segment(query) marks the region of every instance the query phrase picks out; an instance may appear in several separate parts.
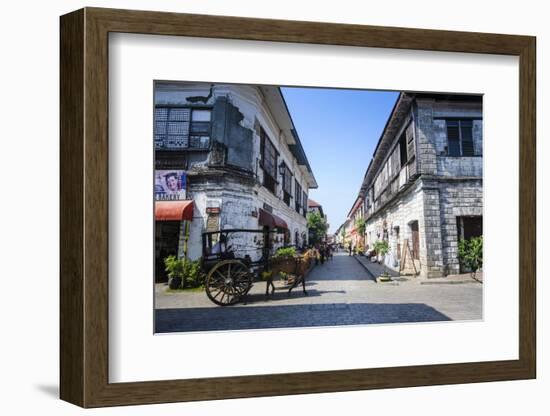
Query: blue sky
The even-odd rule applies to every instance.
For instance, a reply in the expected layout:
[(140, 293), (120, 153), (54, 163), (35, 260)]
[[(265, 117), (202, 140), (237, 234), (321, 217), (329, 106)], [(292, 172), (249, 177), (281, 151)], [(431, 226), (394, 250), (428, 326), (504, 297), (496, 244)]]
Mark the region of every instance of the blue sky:
[(378, 140), (398, 96), (398, 92), (308, 88), (295, 88), (283, 87), (282, 91), (312, 169), (320, 188), (310, 191), (310, 197), (320, 203), (328, 217), (330, 225), (330, 232), (334, 232), (345, 219), (357, 195), (363, 178)]

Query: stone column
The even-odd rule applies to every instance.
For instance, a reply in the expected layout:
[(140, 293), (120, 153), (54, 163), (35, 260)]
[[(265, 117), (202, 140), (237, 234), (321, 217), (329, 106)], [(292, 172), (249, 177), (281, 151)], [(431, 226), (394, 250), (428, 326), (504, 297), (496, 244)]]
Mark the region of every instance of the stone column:
[(424, 183), (422, 192), (423, 204), (423, 221), (419, 222), (421, 246), (420, 252), (421, 260), (421, 278), (429, 278), (444, 277), (444, 271), (440, 212), (439, 189), (435, 186)]
[(416, 100), (417, 106), (415, 114), (417, 146), (417, 161), (419, 169), (419, 173), (422, 175), (435, 175), (437, 172), (437, 152), (435, 139), (433, 129), (434, 129), (433, 120), (433, 110), (434, 100), (430, 99), (420, 99)]

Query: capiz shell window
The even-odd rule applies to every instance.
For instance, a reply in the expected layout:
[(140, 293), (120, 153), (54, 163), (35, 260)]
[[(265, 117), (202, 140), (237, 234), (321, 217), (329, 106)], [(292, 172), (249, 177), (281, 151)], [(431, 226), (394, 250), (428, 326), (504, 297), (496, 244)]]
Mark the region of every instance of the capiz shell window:
[(155, 109), (154, 137), (156, 149), (175, 150), (179, 150), (189, 148), (207, 149), (210, 145), (211, 113), (211, 109), (193, 109), (188, 107), (158, 106)]

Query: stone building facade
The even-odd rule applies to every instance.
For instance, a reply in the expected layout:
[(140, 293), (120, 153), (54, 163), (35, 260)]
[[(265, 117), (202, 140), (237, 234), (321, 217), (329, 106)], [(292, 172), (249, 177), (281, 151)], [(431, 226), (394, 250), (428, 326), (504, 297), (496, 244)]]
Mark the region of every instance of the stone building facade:
[(364, 178), (359, 197), (363, 204), (363, 214), (366, 221), (365, 240), (367, 247), (382, 239), (389, 242), (390, 252), (385, 259), (386, 265), (403, 273), (416, 273), (424, 278), (439, 277), (464, 271), (459, 262), (457, 254), (458, 239), (482, 235), (483, 195), (482, 179), (483, 167), (482, 96), (401, 93), (395, 105), (377, 146)]
[[(178, 224), (177, 247), (171, 246), (179, 256), (197, 260), (202, 254), (202, 232), (224, 229), (262, 229), (266, 217), (276, 218), (279, 225), (273, 246), (292, 245), (300, 246), (307, 243), (307, 203), (309, 189), (318, 187), (281, 92), (278, 87), (172, 82), (156, 82), (155, 87), (155, 170), (180, 170), (186, 172), (187, 200), (193, 204), (192, 218)], [(261, 255), (261, 250), (254, 250), (250, 247), (258, 246), (257, 235), (241, 234), (230, 243), (237, 256), (250, 255), (253, 261)], [(166, 228), (166, 221), (157, 218), (156, 225), (157, 249), (157, 270), (168, 250), (163, 245), (162, 227)]]
[(348, 214), (349, 222), (347, 232), (346, 232), (348, 244), (355, 248), (356, 252), (363, 253), (365, 249), (365, 235), (362, 235), (358, 227), (358, 222), (365, 218), (365, 212), (364, 197), (361, 195), (359, 195), (356, 200)]

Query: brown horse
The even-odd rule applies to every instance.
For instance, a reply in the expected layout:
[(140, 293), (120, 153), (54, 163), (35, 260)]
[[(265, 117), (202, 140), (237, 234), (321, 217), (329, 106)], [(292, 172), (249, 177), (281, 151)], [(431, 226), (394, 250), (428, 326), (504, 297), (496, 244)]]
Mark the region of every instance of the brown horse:
[(275, 293), (275, 286), (273, 283), (273, 278), (283, 273), (289, 275), (289, 286), (288, 295), (290, 295), (292, 290), (301, 283), (304, 295), (308, 295), (305, 286), (305, 277), (310, 268), (315, 255), (313, 250), (308, 250), (303, 255), (290, 258), (273, 259), (270, 263), (270, 273), (266, 282), (266, 296), (269, 296), (269, 289), (271, 286), (271, 294)]

